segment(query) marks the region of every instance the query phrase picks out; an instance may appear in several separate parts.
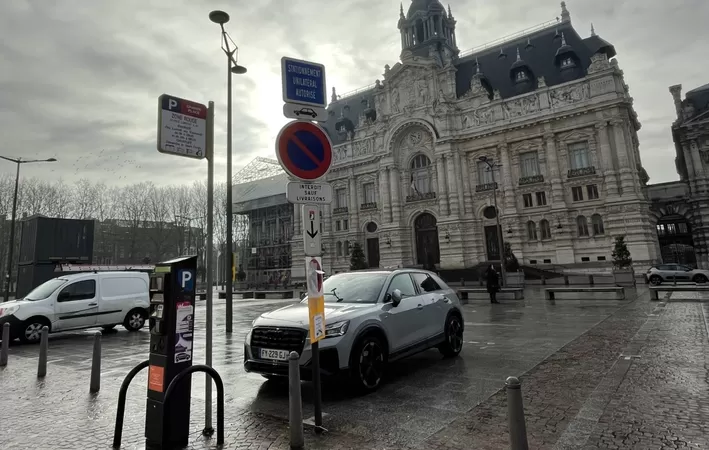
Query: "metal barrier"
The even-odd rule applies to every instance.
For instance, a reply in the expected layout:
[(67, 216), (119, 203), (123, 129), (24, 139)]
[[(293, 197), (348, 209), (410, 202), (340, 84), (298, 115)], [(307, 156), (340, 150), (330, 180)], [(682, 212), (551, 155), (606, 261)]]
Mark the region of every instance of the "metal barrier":
[(124, 420), (125, 404), (127, 392), (129, 386), (133, 379), (140, 371), (149, 366), (149, 360), (145, 360), (135, 367), (128, 373), (123, 382), (119, 391), (118, 406), (114, 431), (113, 448), (120, 448), (121, 444), (123, 424)]
[[(209, 366), (203, 365), (198, 365), (189, 367), (181, 372), (173, 378), (165, 392), (164, 398), (165, 410), (169, 411), (168, 406), (170, 395), (176, 388), (181, 381), (187, 376), (195, 372), (203, 372), (209, 375), (216, 385), (217, 389), (217, 445), (223, 445), (224, 441), (224, 389), (223, 382), (216, 370)], [(206, 433), (207, 429), (202, 433)]]

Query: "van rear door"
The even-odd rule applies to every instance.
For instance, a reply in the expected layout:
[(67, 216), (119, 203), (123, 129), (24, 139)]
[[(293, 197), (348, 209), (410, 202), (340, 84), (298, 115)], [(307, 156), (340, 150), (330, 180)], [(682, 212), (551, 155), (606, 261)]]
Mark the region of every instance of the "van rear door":
[(100, 320), (100, 325), (105, 325), (122, 324), (129, 311), (137, 306), (142, 305), (144, 298), (148, 296), (149, 289), (147, 282), (147, 276), (143, 276), (139, 273), (123, 273), (121, 274), (100, 274), (101, 284), (101, 298), (99, 304)]

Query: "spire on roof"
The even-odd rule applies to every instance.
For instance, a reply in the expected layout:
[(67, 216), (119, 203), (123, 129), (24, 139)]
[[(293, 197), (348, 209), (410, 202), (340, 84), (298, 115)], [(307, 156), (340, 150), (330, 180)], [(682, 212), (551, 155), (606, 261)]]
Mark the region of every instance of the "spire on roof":
[(534, 48), (534, 46), (531, 42), (531, 38), (528, 38), (527, 41), (527, 43), (525, 47), (525, 50), (528, 51)]
[(404, 13), (403, 10), (403, 3), (400, 3), (400, 19), (405, 19)]
[(591, 23), (591, 36), (596, 36), (596, 35), (593, 23)]
[(565, 36), (563, 32), (561, 33), (562, 47), (563, 47), (567, 45), (565, 38)]
[(476, 74), (480, 74), (480, 64), (477, 57), (476, 57), (475, 61), (476, 65)]
[(452, 19), (453, 18), (451, 8), (449, 3), (448, 5), (448, 17)]
[(331, 102), (336, 102), (338, 99), (336, 92), (336, 89), (333, 85), (332, 89)]
[(516, 51), (517, 55), (517, 61), (521, 61), (520, 50), (519, 52), (519, 48), (518, 46)]
[(565, 1), (561, 1), (561, 5), (562, 11), (561, 18), (562, 22), (570, 22), (571, 19), (569, 11), (567, 10), (566, 3)]

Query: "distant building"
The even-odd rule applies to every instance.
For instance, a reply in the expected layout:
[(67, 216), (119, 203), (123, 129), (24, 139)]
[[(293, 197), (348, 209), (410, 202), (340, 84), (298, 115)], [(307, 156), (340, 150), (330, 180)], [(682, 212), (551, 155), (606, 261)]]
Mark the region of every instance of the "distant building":
[(676, 85), (669, 88), (674, 101), (677, 117), (671, 128), (676, 151), (675, 163), (680, 180), (675, 182), (656, 184), (648, 187), (648, 193), (652, 203), (651, 209), (653, 221), (656, 225), (659, 247), (663, 262), (696, 265), (702, 268), (709, 268), (709, 84), (687, 92), (684, 101), (681, 96), (682, 85)]

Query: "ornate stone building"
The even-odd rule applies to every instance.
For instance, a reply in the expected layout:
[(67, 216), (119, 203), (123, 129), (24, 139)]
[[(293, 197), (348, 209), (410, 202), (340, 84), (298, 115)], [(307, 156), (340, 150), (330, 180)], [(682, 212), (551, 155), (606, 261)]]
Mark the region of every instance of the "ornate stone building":
[(674, 101), (677, 117), (671, 128), (676, 150), (675, 162), (680, 181), (653, 185), (648, 187), (649, 197), (652, 201), (652, 219), (656, 226), (659, 248), (663, 262), (696, 265), (702, 268), (709, 268), (709, 84), (687, 92), (686, 97), (683, 101), (681, 95), (682, 85), (676, 85), (669, 88)]
[[(333, 271), (348, 270), (350, 244), (360, 242), (371, 266), (420, 265), (433, 262), (441, 269), (459, 269), (500, 258), (499, 234), (511, 245), (518, 259), (526, 264), (567, 265), (611, 261), (612, 237), (625, 234), (634, 260), (642, 266), (658, 258), (655, 225), (651, 223), (646, 189), (647, 177), (641, 163), (637, 133), (640, 126), (612, 45), (593, 32), (586, 38), (576, 33), (564, 1), (560, 18), (469, 51), (459, 51), (454, 15), (436, 0), (412, 0), (406, 14), (400, 10), (401, 61), (384, 68), (383, 79), (363, 89), (338, 97), (334, 87), (325, 126), (335, 145), (335, 162), (326, 180), (334, 186), (335, 202), (324, 210), (324, 264)], [(295, 209), (293, 261), (300, 261), (303, 255), (299, 211)], [(499, 165), (492, 173), (481, 156)], [(500, 228), (496, 227), (496, 202), (499, 210)], [(293, 276), (298, 277), (300, 264), (295, 264)]]

